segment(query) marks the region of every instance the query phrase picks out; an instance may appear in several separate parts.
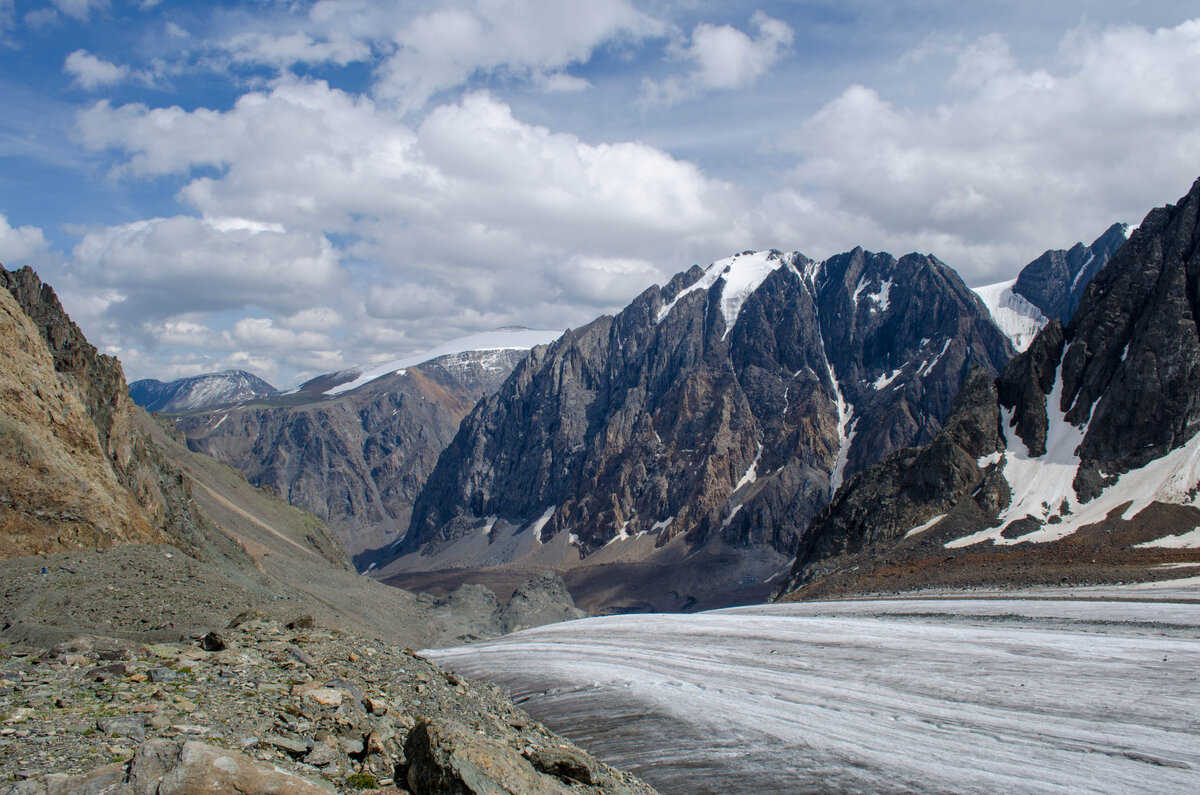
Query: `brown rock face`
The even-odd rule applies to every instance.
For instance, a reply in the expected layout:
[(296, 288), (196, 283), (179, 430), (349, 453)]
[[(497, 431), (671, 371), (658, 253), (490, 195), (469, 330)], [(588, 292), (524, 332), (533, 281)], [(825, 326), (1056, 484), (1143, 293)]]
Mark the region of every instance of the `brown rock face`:
[(376, 380), (355, 390), (331, 397), (303, 388), (299, 394), (261, 400), (251, 405), (187, 414), (176, 419), (176, 428), (186, 435), (190, 449), (210, 455), (241, 470), (252, 484), (274, 489), (291, 504), (314, 513), (336, 531), (360, 568), (371, 565), (374, 550), (387, 545), (407, 526), (413, 501), (444, 447), (450, 442), (461, 420), (480, 398), (495, 391), (527, 351), (507, 350), (449, 355)]
[(166, 461), (140, 426), (135, 413), (140, 411), (129, 398), (120, 364), (113, 358), (98, 353), (66, 315), (53, 290), (28, 268), (10, 272), (0, 267), (0, 283), (4, 288), (4, 391), (0, 398), (6, 474), (2, 487), (9, 491), (0, 504), (6, 535), (5, 557), (134, 541), (170, 542), (191, 554), (198, 554), (218, 536), (197, 510), (181, 473)]

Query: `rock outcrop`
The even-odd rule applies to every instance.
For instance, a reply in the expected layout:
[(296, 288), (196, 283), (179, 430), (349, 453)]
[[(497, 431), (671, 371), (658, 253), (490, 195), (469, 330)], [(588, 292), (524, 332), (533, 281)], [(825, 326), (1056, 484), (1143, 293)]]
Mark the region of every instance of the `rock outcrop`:
[(5, 556), (83, 548), (132, 541), (169, 541), (190, 554), (205, 555), (215, 543), (218, 555), (237, 556), (237, 550), (198, 513), (182, 474), (164, 459), (138, 423), (137, 408), (130, 399), (118, 360), (99, 353), (66, 315), (53, 290), (28, 268), (10, 272), (0, 267), (0, 283), (3, 287), (5, 388), (0, 410), (4, 412), (6, 473), (1, 486), (8, 492), (0, 502), (5, 531)]
[(1178, 204), (1154, 209), (1088, 286), (1070, 324), (1052, 320), (1025, 351), (1010, 362), (992, 386), (980, 372), (970, 377), (943, 432), (928, 446), (897, 453), (852, 479), (803, 536), (785, 592), (828, 593), (830, 586), (883, 588), (942, 582), (1001, 584), (1012, 579), (1113, 581), (1168, 576), (1164, 565), (1200, 560), (1200, 541), (1193, 538), (1200, 519), (1200, 216), (1200, 180)]
[(653, 795), (653, 790), (637, 779), (609, 767), (525, 715), (493, 685), (464, 679), (393, 643), (324, 628), (308, 620), (281, 622), (250, 612), (219, 628), (222, 642), (140, 643), (95, 636), (80, 636), (49, 648), (2, 650), (5, 673), (18, 685), (0, 688), (0, 708), (5, 716), (5, 743), (0, 745), (0, 775), (8, 782), (0, 791), (9, 795), (225, 795), (381, 792), (385, 793), (484, 792), (501, 793), (570, 792), (597, 795)]
[[(740, 556), (756, 570), (732, 568), (702, 588), (768, 575), (790, 556), (799, 532), (845, 478), (893, 450), (928, 440), (938, 431), (967, 370), (977, 364), (994, 375), (1013, 351), (978, 299), (952, 270), (930, 256), (910, 255), (899, 259), (858, 249), (818, 264), (797, 253), (751, 252), (678, 275), (664, 288), (651, 287), (616, 317), (603, 317), (531, 355), (496, 394), (478, 404), (442, 455), (416, 502), (408, 534), (391, 556), (424, 556), (426, 567), (503, 564), (527, 554), (558, 570), (628, 552), (625, 560), (646, 560), (677, 540), (690, 548), (765, 549), (765, 556)], [(659, 610), (697, 603), (696, 595), (680, 593), (673, 604), (651, 602)], [(489, 544), (477, 552), (461, 551), (484, 536)], [(400, 565), (421, 566), (415, 557)]]

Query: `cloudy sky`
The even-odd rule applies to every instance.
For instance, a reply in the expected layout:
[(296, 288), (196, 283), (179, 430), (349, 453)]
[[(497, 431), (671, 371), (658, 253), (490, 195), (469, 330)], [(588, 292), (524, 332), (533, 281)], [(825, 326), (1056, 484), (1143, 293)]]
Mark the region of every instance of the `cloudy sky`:
[(976, 0), (801, 0), (736, 3), (701, 0), (478, 0), (183, 3), (170, 0), (0, 0), (0, 263), (37, 267), (93, 342), (122, 359), (130, 378), (179, 376), (241, 366), (285, 387), (315, 373), (415, 352), (464, 334), (506, 325), (564, 329), (617, 309), (651, 283), (741, 250), (776, 247), (822, 258), (851, 248), (936, 254), (975, 285), (1008, 278), (1042, 250), (1090, 241), (1116, 220), (1137, 223), (1149, 208), (1180, 197), (1200, 173), (1200, 17), (1194, 0)]

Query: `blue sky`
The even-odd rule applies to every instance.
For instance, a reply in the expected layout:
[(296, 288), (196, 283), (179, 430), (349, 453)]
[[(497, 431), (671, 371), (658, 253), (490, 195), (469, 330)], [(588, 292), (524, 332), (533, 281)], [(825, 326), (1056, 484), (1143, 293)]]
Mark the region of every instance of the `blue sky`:
[(162, 0), (0, 1), (0, 262), (37, 267), (93, 342), (121, 358), (130, 377), (168, 378), (233, 367), (249, 368), (282, 387), (317, 373), (411, 353), (464, 334), (505, 325), (564, 329), (618, 309), (652, 282), (744, 249), (797, 249), (816, 259), (852, 248), (936, 254), (975, 285), (1007, 278), (1044, 249), (1092, 240), (1114, 221), (1138, 222), (1147, 210), (1184, 194), (1200, 167), (1200, 16), (1193, 2), (889, 2), (866, 0), (733, 3), (702, 0), (454, 0), (396, 3), (361, 0), (186, 4)]

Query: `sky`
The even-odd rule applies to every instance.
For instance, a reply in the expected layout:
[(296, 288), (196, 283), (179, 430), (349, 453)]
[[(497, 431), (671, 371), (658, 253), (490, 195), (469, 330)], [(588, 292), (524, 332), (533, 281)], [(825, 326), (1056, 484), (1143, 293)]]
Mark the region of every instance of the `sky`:
[(682, 270), (749, 249), (797, 250), (817, 260), (851, 249), (935, 254), (973, 286), (1007, 279), (1044, 250), (1092, 241), (1114, 222), (1138, 223), (1149, 209), (1179, 199), (1200, 174), (1200, 12), (1193, 0), (975, 0), (766, 0), (748, 3), (701, 0), (343, 0), (180, 3), (169, 0), (0, 0), (0, 263), (36, 268), (92, 342), (122, 360), (128, 377), (168, 379), (232, 368), (247, 369), (284, 388), (317, 374), (415, 353), (467, 334), (510, 325), (556, 329), (582, 325)]

